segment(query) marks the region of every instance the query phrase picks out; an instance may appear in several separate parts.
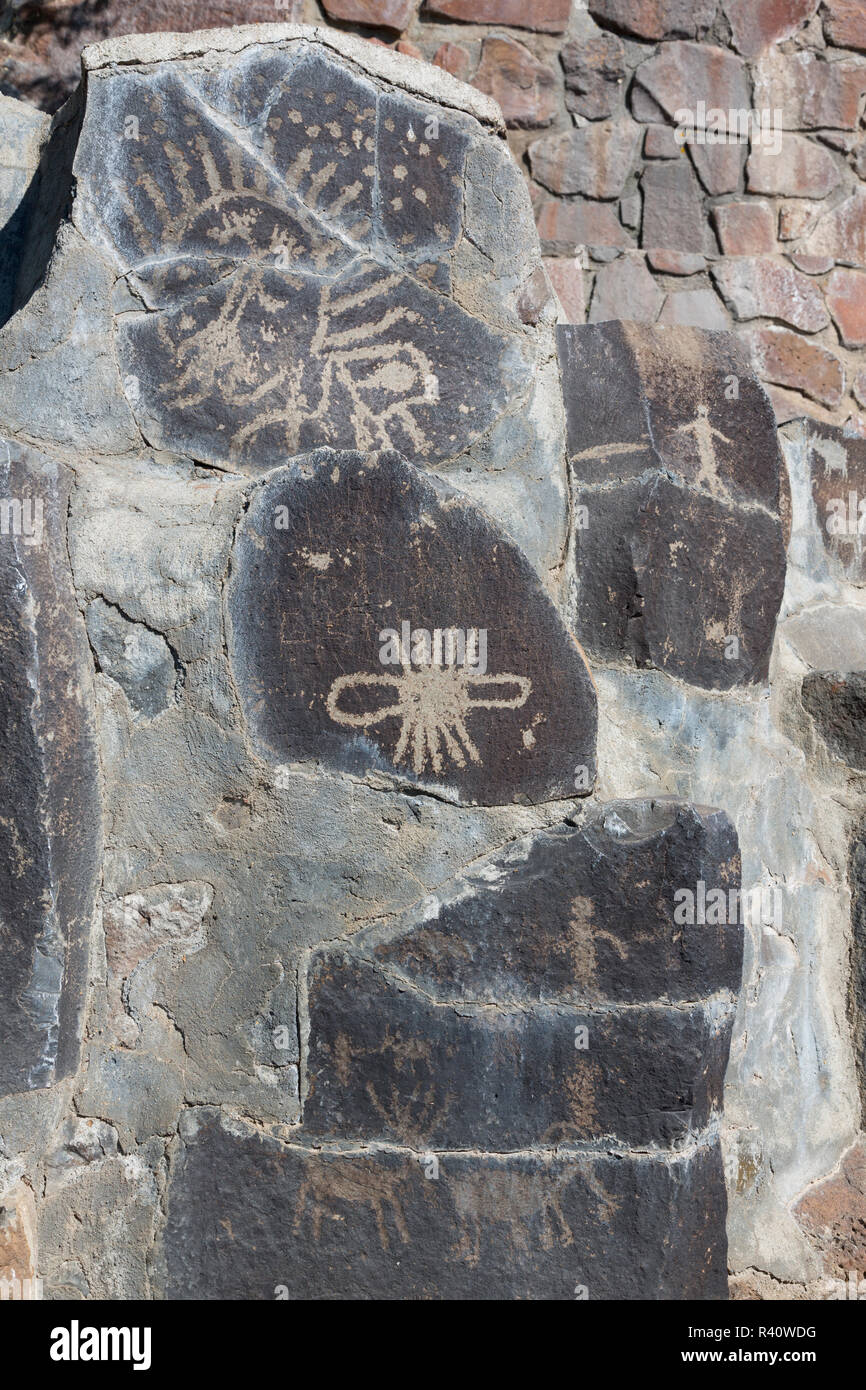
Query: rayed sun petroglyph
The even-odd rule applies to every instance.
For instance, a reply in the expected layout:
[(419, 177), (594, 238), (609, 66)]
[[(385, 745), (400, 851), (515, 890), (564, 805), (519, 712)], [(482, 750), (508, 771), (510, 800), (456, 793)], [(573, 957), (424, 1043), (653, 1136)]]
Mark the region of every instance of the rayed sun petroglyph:
[[(137, 73), (127, 74), (120, 129), (133, 131), (104, 153), (116, 199), (90, 201), (79, 215), (85, 227), (118, 265), (116, 334), (121, 377), (136, 384), (127, 399), (149, 442), (171, 441), (195, 458), (256, 469), (317, 446), (397, 449), (430, 462), (455, 457), (500, 415), (515, 389), (529, 388), (531, 373), (518, 335), (494, 330), (451, 299), (452, 255), (459, 244), (467, 137), (461, 127), (437, 120), (435, 139), (423, 140), (426, 107), (382, 93), (371, 83), (344, 74), (338, 82), (310, 56), (282, 68), (279, 81), (239, 59), (232, 86), (217, 91), (194, 69), (164, 77), (158, 98)], [(253, 125), (247, 110), (261, 112)]]
[[(449, 761), (463, 769), (469, 760), (476, 764), (482, 764), (482, 757), (466, 726), (467, 717), (475, 710), (519, 709), (527, 702), (533, 686), (530, 678), (512, 674), (477, 675), (467, 668), (429, 665), (416, 667), (405, 665), (398, 674), (386, 675), (362, 673), (340, 676), (332, 683), (327, 700), (328, 713), (335, 723), (366, 730), (393, 718), (400, 719), (400, 730), (392, 756), (394, 764), (410, 761), (414, 772), (420, 776), (429, 766), (436, 775), (441, 773)], [(397, 697), (389, 703), (352, 712), (341, 707), (341, 700), (347, 692), (374, 692), (380, 690), (395, 692)], [(504, 690), (516, 688), (516, 693), (484, 696), (474, 692), (497, 687)]]

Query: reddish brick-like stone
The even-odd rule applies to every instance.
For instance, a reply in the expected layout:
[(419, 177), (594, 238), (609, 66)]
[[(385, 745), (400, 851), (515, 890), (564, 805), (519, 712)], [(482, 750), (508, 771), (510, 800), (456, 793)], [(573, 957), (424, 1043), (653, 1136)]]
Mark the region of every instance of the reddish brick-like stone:
[(368, 25), (393, 29), (401, 32), (408, 26), (417, 8), (418, 0), (322, 0), (323, 8), (329, 18), (346, 20)]
[(866, 1143), (861, 1138), (844, 1156), (840, 1171), (809, 1190), (793, 1209), (796, 1220), (823, 1257), (826, 1272), (829, 1276), (844, 1280), (849, 1272), (862, 1279), (866, 1265)]
[(812, 254), (823, 254), (832, 256), (838, 261), (855, 265), (866, 265), (866, 188), (856, 189), (853, 194), (834, 209), (822, 215), (800, 249)]
[(393, 45), (394, 49), (399, 52), (422, 61), (424, 57), (422, 50), (415, 44), (409, 40), (401, 39)]
[(814, 229), (823, 210), (822, 204), (800, 200), (791, 200), (782, 204), (779, 211), (779, 238), (783, 241), (795, 240), (808, 234)]
[(721, 204), (713, 208), (713, 219), (723, 253), (727, 255), (758, 255), (774, 251), (776, 247), (775, 228), (775, 218), (770, 204), (756, 200)]
[(539, 62), (524, 45), (503, 36), (491, 36), (484, 40), (480, 65), (473, 81), (473, 86), (498, 101), (508, 127), (529, 129), (547, 126), (554, 120), (557, 109), (557, 76), (551, 68)]
[(774, 50), (765, 54), (756, 67), (754, 95), (755, 109), (781, 110), (781, 125), (786, 129), (809, 129), (855, 130), (858, 124), (860, 100), (866, 88), (866, 62), (858, 58), (829, 62), (808, 51), (787, 54)]
[(866, 271), (837, 268), (830, 277), (825, 290), (826, 302), (844, 345), (850, 348), (866, 348)]
[(706, 260), (701, 254), (680, 252), (674, 250), (657, 248), (647, 251), (647, 261), (654, 270), (660, 273), (678, 276), (689, 276), (700, 272), (706, 269)]
[(678, 111), (688, 110), (696, 114), (697, 103), (703, 100), (707, 111), (720, 108), (724, 111), (751, 109), (751, 95), (745, 66), (741, 59), (721, 48), (699, 43), (676, 41), (665, 45), (652, 57), (638, 67), (635, 76), (635, 88), (648, 94), (668, 119), (673, 122)]
[(738, 51), (747, 57), (755, 57), (766, 47), (790, 37), (817, 11), (819, 0), (723, 0), (723, 10), (731, 25), (733, 41)]
[(626, 69), (624, 44), (616, 35), (606, 33), (580, 42), (570, 42), (563, 47), (560, 57), (565, 74), (566, 105), (569, 110), (592, 119), (599, 119), (613, 114), (621, 102)]
[(544, 258), (544, 263), (548, 276), (562, 308), (569, 323), (584, 323), (586, 310), (583, 271), (577, 258), (569, 258)]
[(824, 32), (829, 42), (839, 47), (866, 51), (866, 8), (861, 0), (825, 0), (822, 8)]
[(587, 125), (559, 135), (547, 136), (529, 145), (528, 156), (533, 177), (553, 192), (564, 194), (580, 194), (596, 199), (612, 199), (620, 194), (634, 162), (642, 129), (626, 115), (618, 120)]
[(439, 48), (433, 57), (433, 63), (442, 68), (461, 80), (467, 81), (473, 63), (467, 50), (460, 45), (450, 42), (445, 42)]
[(788, 264), (768, 257), (742, 257), (716, 264), (712, 269), (713, 277), (738, 319), (744, 320), (759, 317), (776, 318), (805, 332), (817, 332), (830, 321), (820, 291), (815, 283)]
[(798, 390), (815, 400), (829, 407), (838, 405), (844, 393), (845, 380), (843, 367), (836, 355), (824, 347), (788, 330), (766, 327), (754, 331), (751, 336), (753, 352), (759, 374), (766, 380), (778, 385)]
[(488, 23), (552, 33), (563, 33), (567, 27), (572, 0), (427, 0), (426, 10), (430, 15), (480, 24)]
[(834, 261), (832, 257), (822, 256), (813, 256), (805, 253), (791, 252), (789, 257), (796, 268), (809, 275), (822, 275), (833, 269)]
[(858, 373), (853, 382), (852, 387), (853, 394), (859, 405), (866, 408), (866, 369)]
[(677, 141), (674, 128), (664, 125), (652, 125), (647, 128), (644, 144), (644, 153), (647, 158), (671, 159), (679, 157), (681, 149)]
[(552, 200), (542, 204), (537, 216), (538, 233), (545, 251), (569, 253), (580, 245), (626, 249), (635, 245), (634, 239), (619, 221), (611, 204), (586, 201), (562, 202)]
[(754, 146), (747, 162), (747, 185), (748, 191), (792, 197), (825, 198), (841, 180), (841, 168), (829, 151), (804, 136), (787, 132), (782, 135), (780, 151), (763, 144)]
[[(279, 9), (272, 0), (87, 0), (52, 0), (17, 7), (15, 34), (0, 41), (0, 89), (7, 94), (16, 95), (50, 112), (58, 108), (81, 80), (80, 50), (85, 46), (125, 35), (161, 32), (188, 32), (244, 24), (303, 22), (305, 9), (304, 0), (283, 0)], [(7, 6), (0, 0), (0, 20)]]
[(622, 320), (646, 323), (655, 323), (665, 296), (640, 258), (624, 256), (601, 268), (597, 273), (589, 315), (589, 322), (596, 323), (611, 320)]
[(618, 29), (641, 38), (656, 40), (664, 38), (691, 36), (710, 27), (715, 16), (717, 0), (590, 0), (587, 7), (593, 17)]
[(742, 173), (747, 151), (747, 143), (736, 141), (715, 145), (691, 141), (686, 146), (693, 165), (705, 190), (713, 196), (741, 191), (742, 183)]

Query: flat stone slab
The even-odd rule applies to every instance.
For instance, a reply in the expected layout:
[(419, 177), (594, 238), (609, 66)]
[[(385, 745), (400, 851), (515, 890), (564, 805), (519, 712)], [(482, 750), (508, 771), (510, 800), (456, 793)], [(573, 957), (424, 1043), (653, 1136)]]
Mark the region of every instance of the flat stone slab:
[(810, 672), (803, 679), (801, 697), (804, 708), (811, 717), (817, 729), (834, 755), (854, 770), (866, 772), (866, 671), (847, 672)]
[(568, 420), (568, 448), (574, 483), (575, 523), (576, 633), (590, 654), (605, 660), (650, 665), (704, 688), (723, 689), (766, 680), (785, 574), (785, 550), (780, 510), (781, 457), (771, 405), (752, 371), (746, 350), (734, 335), (677, 327), (664, 328), (613, 322), (557, 329)]
[(596, 696), (585, 660), (522, 552), (470, 501), (391, 453), (372, 455), (321, 451), (278, 471), (253, 492), (236, 541), (228, 601), (231, 658), (246, 717), (260, 746), (277, 762), (312, 761), (359, 776), (382, 771), (471, 803), (535, 802), (575, 795), (575, 769), (582, 768), (580, 793), (591, 789), (595, 768)]
[(77, 1068), (86, 985), (89, 932), (101, 862), (102, 838), (95, 744), (90, 709), (90, 665), (82, 622), (75, 603), (68, 566), (65, 531), (70, 479), (64, 470), (31, 451), (24, 452), (0, 438), (0, 637), (4, 654), (0, 700), (0, 916), (0, 1094), (46, 1087)]
[(349, 1152), (289, 1145), (222, 1124), (214, 1112), (193, 1112), (173, 1163), (162, 1246), (169, 1299), (376, 1299), (726, 1299), (725, 1181), (717, 1141), (680, 1155), (537, 1154), (489, 1155), (449, 1153), (423, 1155), (390, 1149)]
[[(446, 897), (428, 899), (394, 927), (364, 929), (349, 940), (313, 952), (307, 978), (309, 1044), (305, 1065), (305, 1131), (330, 1140), (392, 1142), (416, 1147), (481, 1148), (498, 1152), (539, 1144), (614, 1140), (627, 1145), (675, 1144), (706, 1125), (721, 1096), (742, 962), (743, 926), (728, 894), (740, 886), (736, 834), (724, 814), (673, 802), (614, 802), (584, 830), (564, 826), (526, 838), (457, 881)], [(724, 922), (697, 908), (699, 895), (724, 906)], [(683, 888), (693, 894), (691, 923), (680, 909)]]
[(808, 419), (804, 424), (811, 490), (816, 522), (830, 571), (837, 578), (860, 584), (866, 581), (866, 439), (847, 434), (841, 429)]
[[(489, 132), (474, 115), (391, 88), (322, 41), (323, 30), (263, 26), (239, 53), (225, 53), (214, 67), (172, 51), (170, 40), (122, 40), (116, 47), (127, 65), (112, 64), (113, 45), (88, 51), (87, 102), (75, 160), (75, 226), (116, 268), (116, 351), (127, 398), (148, 443), (254, 474), (314, 447), (398, 448), (434, 465), (457, 457), (531, 387), (532, 342), (513, 308), (511, 324), (484, 321), (502, 294), (476, 296), (480, 314), (463, 307), (452, 284), (452, 261), (465, 231), (464, 182), (474, 149), (490, 142)], [(503, 240), (504, 207), (491, 197), (491, 238)], [(477, 289), (496, 277), (490, 260), (475, 270)], [(341, 44), (352, 57), (366, 57), (367, 46), (351, 40)], [(440, 74), (445, 98), (459, 84)], [(217, 53), (226, 34), (216, 30), (210, 44)], [(147, 64), (150, 42), (163, 62)]]

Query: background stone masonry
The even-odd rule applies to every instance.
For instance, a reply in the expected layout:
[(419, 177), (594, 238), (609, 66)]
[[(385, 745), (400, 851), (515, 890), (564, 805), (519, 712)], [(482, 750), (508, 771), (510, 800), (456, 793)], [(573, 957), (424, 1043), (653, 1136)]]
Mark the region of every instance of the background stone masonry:
[[(46, 553), (19, 546), (12, 562), (35, 606), (11, 595), (2, 624), (31, 664), (60, 643), (75, 698), (58, 685), (30, 730), (25, 686), (7, 682), (0, 717), (43, 755), (7, 768), (15, 834), (35, 848), (26, 929), (38, 930), (51, 838), (76, 870), (68, 892), (65, 998), (50, 930), (31, 987), (41, 1031), (64, 1044), (34, 1056), (33, 1037), (15, 1030), (0, 1090), (0, 1271), (45, 1278), (47, 1297), (271, 1296), (268, 1278), (323, 1233), (319, 1277), (342, 1255), (328, 1213), (358, 1212), (357, 1251), (376, 1248), (370, 1291), (381, 1293), (396, 1256), (422, 1295), (441, 1277), (559, 1298), (578, 1249), (598, 1262), (595, 1288), (646, 1296), (632, 1272), (610, 1260), (640, 1232), (658, 1254), (672, 1228), (680, 1242), (644, 1276), (666, 1297), (724, 1292), (720, 1144), (727, 1186), (727, 1247), (733, 1297), (822, 1298), (849, 1275), (866, 1276), (866, 561), (860, 535), (827, 533), (833, 500), (865, 495), (866, 42), (862, 4), (625, 2), (571, 8), (559, 0), (335, 0), (327, 5), (1, 5), (3, 90), (36, 106), (0, 98), (0, 452), (4, 494), (38, 488), (53, 528)], [(94, 50), (88, 90), (45, 141), (54, 111), (78, 79), (80, 44), (130, 31), (311, 20), (354, 31), (372, 42), (350, 50), (384, 96), (432, 103), (464, 174), (462, 213), (434, 175), (414, 221), (398, 218), (371, 237), (369, 260), (348, 266), (362, 300), (383, 320), (378, 294), (411, 329), (407, 362), (440, 353), (454, 411), (412, 397), (420, 432), (388, 441), (425, 470), (423, 488), (391, 452), (380, 454), (366, 484), (422, 564), (364, 576), (368, 604), (456, 601), (466, 580), (416, 539), (418, 516), (445, 516), (479, 575), (498, 544), (509, 583), (496, 595), (503, 649), (575, 703), (543, 738), (528, 710), (528, 777), (506, 738), (442, 795), (418, 795), (419, 762), (394, 782), (395, 749), (375, 752), (321, 713), (355, 636), (327, 618), (351, 610), (328, 551), (358, 499), (345, 493), (375, 418), (335, 390), (329, 415), (306, 376), (313, 341), (356, 330), (352, 302), (322, 304), (318, 274), (339, 272), (346, 221), (328, 232), (305, 221), (293, 244), (291, 273), (306, 313), (287, 318), (266, 243), (225, 242), (226, 267), (243, 291), (229, 369), (214, 370), (226, 300), (193, 195), (182, 216), (150, 223), (149, 203), (131, 196), (129, 111), (170, 113), (168, 129), (204, 131), (213, 150), (262, 106), (255, 70), (235, 88), (218, 80), (224, 53), (177, 79), (182, 45), (144, 40), (144, 78)], [(495, 950), (501, 934), (493, 887), (562, 848), (562, 837), (627, 850), (616, 903), (636, 901), (636, 852), (651, 862), (675, 827), (735, 829), (743, 883), (782, 891), (783, 920), (745, 930), (743, 983), (711, 972), (683, 996), (675, 981), (650, 981), (666, 1017), (665, 1063), (651, 1077), (658, 1130), (614, 1106), (601, 1077), (592, 1109), (540, 1115), (510, 1100), (506, 1120), (591, 1143), (572, 1167), (533, 1136), (527, 1158), (455, 1165), (451, 1184), (420, 1184), (405, 1145), (456, 1144), (448, 1097), (433, 1096), (430, 1122), (411, 1087), (425, 1056), (395, 1057), (394, 1109), (345, 1086), (348, 1056), (392, 1061), (393, 1039), (353, 1016), (355, 978), (389, 1009), (424, 1016), (431, 916), (457, 925), (433, 984), (450, 1011), (465, 939), (490, 919), (496, 1018), (478, 1029), (478, 1057), (509, 1036), (509, 1013), (555, 976), (526, 1017), (541, 1072), (553, 1032), (587, 981), (563, 979), (556, 949), (562, 918), (550, 913), (551, 952), (503, 975)], [(246, 613), (280, 611), (269, 568), (257, 569), (255, 528), (268, 488), (301, 505), (303, 484), (321, 495), (292, 521), (304, 539), (285, 581), (311, 598), (280, 632), (296, 650), (307, 610), (322, 646), (297, 677)], [(676, 106), (781, 106), (787, 127), (777, 162), (719, 147), (673, 145)], [(575, 922), (580, 965), (587, 933), (605, 1008), (636, 1017), (615, 938)], [(280, 189), (243, 160), (217, 160), (227, 206), (253, 198), (281, 228), (287, 214)], [(270, 404), (268, 370), (288, 371), (303, 420), (291, 446), (244, 388)], [(335, 1145), (329, 1178), (299, 1137), (306, 1066), (322, 1079), (308, 1114)], [(704, 453), (681, 442), (702, 415), (725, 438), (708, 473)], [(719, 635), (739, 620), (748, 634), (739, 665), (719, 659)], [(481, 92), (460, 95), (434, 63), (404, 67), (378, 45), (437, 62)], [(681, 869), (732, 881), (732, 847)], [(628, 1095), (646, 1055), (617, 1044)], [(499, 102), (532, 203), (496, 133)], [(597, 776), (588, 801), (572, 797), (573, 763)], [(0, 913), (18, 911), (22, 894), (0, 879)], [(52, 757), (52, 729), (78, 750), (67, 765)], [(310, 209), (321, 192), (300, 175), (295, 191)], [(292, 128), (273, 122), (254, 139), (279, 142)], [(215, 166), (191, 159), (192, 192)], [(522, 1221), (503, 1232), (500, 1213), (510, 1201)], [(748, 370), (750, 352), (781, 422)], [(565, 634), (580, 635), (594, 682)], [(336, 1152), (362, 1144), (360, 1171)], [(82, 1024), (84, 960), (90, 947), (87, 1012)], [(585, 500), (592, 520), (584, 537), (575, 509)], [(274, 1044), (274, 1025), (291, 1023), (287, 1045)]]
[[(76, 83), (80, 47), (104, 37), (163, 30), (187, 31), (227, 24), (283, 21), (334, 24), (439, 65), (498, 100), (509, 128), (509, 141), (528, 178), (548, 272), (571, 322), (616, 318), (739, 330), (752, 348), (758, 373), (767, 382), (780, 422), (805, 413), (866, 433), (866, 140), (866, 7), (858, 0), (569, 0), (257, 0), (239, 7), (230, 0), (86, 0), (82, 3), (0, 0), (0, 90), (54, 111)], [(676, 145), (672, 117), (677, 108), (695, 108), (700, 100), (709, 108), (779, 110), (783, 129), (780, 154), (744, 145)]]

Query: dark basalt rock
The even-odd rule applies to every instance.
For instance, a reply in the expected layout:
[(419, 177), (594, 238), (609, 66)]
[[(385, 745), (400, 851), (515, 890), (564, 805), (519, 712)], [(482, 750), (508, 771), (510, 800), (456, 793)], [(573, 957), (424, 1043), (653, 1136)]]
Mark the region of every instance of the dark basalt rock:
[[(282, 469), (254, 491), (237, 539), (229, 595), (232, 661), (247, 719), (259, 744), (278, 761), (318, 760), (322, 765), (361, 775), (379, 769), (472, 803), (534, 802), (575, 795), (575, 769), (583, 768), (580, 792), (591, 790), (595, 766), (596, 696), (585, 661), (523, 554), (467, 499), (393, 455), (319, 452)], [(405, 623), (413, 642), (400, 649)], [(444, 634), (457, 629), (452, 652)]]
[[(740, 887), (736, 835), (724, 814), (672, 803), (622, 802), (609, 805), (601, 819), (580, 830), (565, 827), (528, 837), (456, 883), (444, 902), (432, 898), (395, 927), (363, 929), (347, 943), (324, 947), (313, 953), (308, 974), (309, 1031), (304, 1122), (308, 1132), (334, 1140), (359, 1139), (448, 1148), (480, 1147), (499, 1152), (530, 1145), (613, 1139), (626, 1145), (672, 1144), (704, 1126), (719, 1106), (733, 1020), (730, 1008), (702, 1001), (740, 986), (743, 933), (738, 908), (730, 915), (728, 893)], [(683, 924), (676, 912), (681, 888), (695, 892), (701, 882), (705, 893), (722, 888), (729, 925)]]
[(100, 869), (102, 842), (96, 754), (90, 712), (90, 670), (86, 643), (69, 576), (65, 534), (69, 481), (64, 471), (40, 456), (0, 441), (0, 496), (3, 500), (0, 542), (0, 640), (4, 654), (0, 688), (0, 928), (0, 1093), (41, 1088), (73, 1072), (77, 1066), (87, 974), (87, 943)]
[(558, 328), (575, 504), (576, 632), (591, 655), (654, 666), (691, 683), (716, 690), (766, 680), (785, 573), (785, 545), (780, 512), (780, 482), (783, 472), (772, 407), (753, 373), (745, 348), (733, 335), (612, 323)]
[(318, 447), (398, 448), (433, 465), (456, 457), (483, 434), (530, 384), (531, 369), (521, 334), (492, 328), (451, 300), (450, 254), (462, 232), (464, 168), (474, 120), (378, 87), (309, 44), (292, 51), (253, 49), (213, 76), (192, 63), (92, 73), (76, 160), (76, 224), (118, 268), (116, 347), (129, 404), (148, 442), (217, 464), (259, 474), (297, 452)]
[(860, 584), (866, 580), (866, 548), (862, 542), (866, 532), (866, 440), (847, 434), (841, 429), (810, 420), (804, 421), (812, 495), (818, 529), (831, 573), (837, 578)]
[(856, 771), (866, 771), (866, 672), (827, 673), (823, 672), (810, 672), (803, 679), (801, 694), (803, 706), (813, 719), (818, 730), (834, 754)]
[(537, 1154), (486, 1155), (461, 1153), (419, 1155), (388, 1149), (360, 1152), (312, 1149), (226, 1128), (215, 1113), (205, 1111), (190, 1125), (172, 1168), (163, 1252), (169, 1298), (183, 1300), (390, 1299), (727, 1299), (725, 1191), (718, 1140), (677, 1155)]

